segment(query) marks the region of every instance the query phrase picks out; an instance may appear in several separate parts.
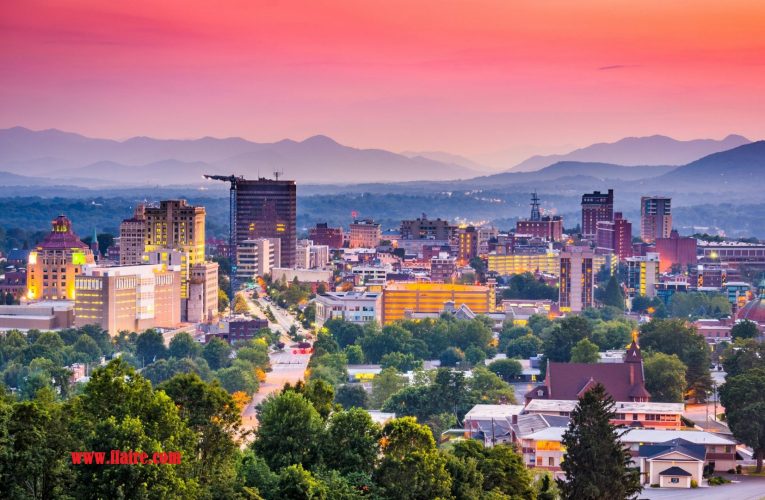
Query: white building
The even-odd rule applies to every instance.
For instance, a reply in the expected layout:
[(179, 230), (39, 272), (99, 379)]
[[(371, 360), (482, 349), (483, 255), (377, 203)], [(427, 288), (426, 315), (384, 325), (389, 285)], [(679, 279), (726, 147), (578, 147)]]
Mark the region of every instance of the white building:
[(630, 257), (626, 259), (627, 269), (627, 290), (630, 297), (641, 296), (652, 298), (656, 296), (656, 287), (659, 282), (660, 270), (659, 253), (648, 253), (644, 256)]
[(320, 329), (329, 319), (341, 319), (358, 324), (363, 324), (375, 321), (381, 323), (382, 307), (382, 293), (348, 291), (350, 292), (330, 292), (317, 296), (315, 300), (316, 306), (316, 324)]
[(359, 283), (365, 283), (369, 280), (385, 280), (388, 273), (392, 272), (392, 266), (388, 265), (380, 266), (360, 266), (354, 266), (351, 270), (352, 274), (359, 277)]
[(236, 250), (236, 276), (240, 283), (248, 281), (253, 279), (257, 276), (262, 276), (270, 273), (272, 268), (280, 266), (281, 246), (281, 238), (260, 238), (258, 239), (246, 240), (239, 243)]

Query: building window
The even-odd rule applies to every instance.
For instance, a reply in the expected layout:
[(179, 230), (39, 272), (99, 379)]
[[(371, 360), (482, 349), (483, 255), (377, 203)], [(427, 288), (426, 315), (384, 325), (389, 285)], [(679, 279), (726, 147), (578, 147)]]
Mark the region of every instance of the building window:
[(555, 465), (555, 461), (554, 457), (548, 457), (548, 466), (550, 467), (554, 467)]
[(679, 478), (677, 477), (674, 477), (670, 478), (670, 483), (674, 484), (678, 484), (679, 482)]

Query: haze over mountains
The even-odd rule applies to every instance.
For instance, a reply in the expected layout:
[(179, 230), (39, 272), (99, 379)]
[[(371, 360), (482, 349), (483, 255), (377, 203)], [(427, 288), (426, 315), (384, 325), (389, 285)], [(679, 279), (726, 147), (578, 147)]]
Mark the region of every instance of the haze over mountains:
[(398, 154), (380, 149), (360, 149), (344, 146), (325, 136), (315, 136), (299, 142), (287, 139), (273, 143), (257, 143), (239, 138), (180, 140), (163, 140), (141, 137), (120, 141), (92, 138), (56, 130), (34, 131), (20, 127), (0, 130), (0, 178), (6, 186), (39, 185), (120, 186), (201, 184), (203, 173), (237, 174), (249, 177), (271, 177), (274, 171), (283, 171), (286, 178), (294, 179), (303, 184), (347, 184), (419, 182), (413, 184), (424, 190), (442, 189), (517, 187), (546, 183), (546, 187), (577, 189), (588, 184), (598, 187), (598, 181), (615, 181), (649, 185), (654, 189), (710, 189), (710, 183), (724, 189), (741, 187), (750, 191), (762, 171), (765, 158), (764, 142), (751, 143), (744, 137), (731, 135), (721, 140), (678, 141), (664, 136), (628, 138), (610, 144), (602, 143), (579, 149), (565, 155), (534, 156), (510, 171), (488, 175), (484, 167), (464, 157), (438, 152), (407, 152)]

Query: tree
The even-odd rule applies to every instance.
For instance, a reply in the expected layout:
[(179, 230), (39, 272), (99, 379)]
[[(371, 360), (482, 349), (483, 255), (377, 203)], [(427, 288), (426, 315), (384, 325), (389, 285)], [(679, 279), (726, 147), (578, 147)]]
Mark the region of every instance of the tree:
[(738, 340), (728, 347), (723, 354), (723, 367), (728, 377), (739, 375), (753, 368), (761, 368), (765, 369), (765, 344), (752, 339), (746, 340)]
[(402, 376), (393, 368), (385, 368), (372, 381), (372, 385), (371, 402), (372, 408), (381, 408), (384, 402), (392, 395), (407, 385), (407, 380)]
[(229, 366), (231, 367), (222, 368), (216, 371), (215, 377), (223, 388), (230, 393), (241, 391), (250, 394), (257, 392), (259, 385), (258, 381), (253, 370), (243, 368), (239, 366)]
[(571, 350), (571, 363), (597, 363), (599, 359), (599, 350), (597, 345), (586, 338), (585, 338), (576, 343), (576, 344)]
[(327, 428), (326, 436), (322, 441), (322, 456), (326, 465), (345, 474), (353, 472), (361, 472), (369, 474), (373, 472), (380, 450), (381, 427), (374, 422), (366, 411), (360, 408), (354, 408), (333, 414), (329, 420)]
[(249, 306), (246, 300), (242, 294), (238, 294), (235, 296), (233, 309), (235, 314), (245, 314), (249, 313)]
[(757, 324), (751, 321), (747, 320), (737, 322), (732, 328), (731, 331), (731, 336), (734, 341), (738, 339), (753, 339), (758, 338), (760, 334)]
[(324, 500), (327, 496), (327, 487), (320, 481), (309, 471), (304, 469), (301, 463), (286, 466), (279, 475), (278, 482), (276, 487), (277, 493), (275, 497), (286, 500)]
[(228, 308), (229, 304), (229, 298), (225, 291), (223, 287), (219, 287), (218, 292), (218, 309), (221, 314)]
[(508, 358), (527, 359), (540, 353), (544, 342), (537, 336), (529, 334), (519, 338), (509, 341), (505, 352)]
[(650, 299), (644, 295), (638, 295), (632, 298), (631, 304), (631, 308), (632, 312), (638, 312), (642, 313), (647, 311), (651, 304)]
[(482, 364), (486, 358), (486, 352), (482, 349), (474, 345), (470, 345), (464, 352), (466, 362), (471, 366)]
[(675, 354), (669, 355), (660, 352), (647, 354), (644, 358), (644, 368), (646, 388), (651, 395), (653, 401), (662, 402), (672, 402), (679, 403), (683, 402), (686, 386), (686, 366)]
[(727, 422), (736, 439), (753, 448), (756, 461), (756, 472), (761, 473), (765, 456), (765, 420), (763, 416), (765, 412), (765, 369), (759, 368), (754, 368), (732, 377), (727, 377), (725, 382), (720, 388), (720, 400), (726, 411)]
[(216, 337), (211, 339), (205, 346), (203, 350), (203, 356), (212, 370), (217, 370), (230, 365), (231, 359), (230, 361), (231, 348), (229, 344), (223, 340)]
[(181, 358), (192, 358), (199, 357), (202, 352), (202, 347), (187, 332), (182, 332), (175, 335), (171, 340), (169, 344), (168, 354), (170, 357)]
[(453, 347), (449, 347), (441, 353), (439, 358), (440, 360), (441, 366), (448, 367), (454, 367), (461, 363), (464, 363), (465, 357), (463, 352), (459, 348)]
[(624, 295), (615, 275), (611, 275), (605, 288), (603, 299), (603, 303), (604, 305), (618, 308), (622, 310), (625, 308), (625, 304)]
[(631, 498), (642, 490), (639, 473), (630, 468), (631, 455), (620, 440), (624, 431), (610, 422), (614, 415), (614, 401), (606, 392), (602, 384), (598, 383), (581, 397), (571, 416), (569, 427), (563, 436), (562, 443), (566, 451), (560, 466), (565, 474), (565, 480), (557, 480), (563, 498), (573, 498), (585, 500), (614, 499), (624, 499)]
[(541, 280), (536, 278), (531, 272), (521, 274), (516, 274), (512, 276), (506, 281), (509, 286), (502, 291), (502, 297), (506, 299), (541, 299), (558, 300), (558, 292), (556, 288), (548, 285)]
[(364, 355), (362, 350), (359, 345), (350, 345), (345, 348), (345, 352), (349, 365), (355, 365), (364, 363)]
[(136, 342), (136, 355), (141, 362), (145, 365), (167, 356), (167, 350), (164, 344), (164, 340), (162, 334), (155, 330), (149, 329), (138, 335)]
[(339, 404), (346, 410), (355, 407), (364, 409), (368, 407), (369, 401), (369, 397), (367, 392), (361, 384), (345, 384), (338, 387), (335, 393), (335, 402)]
[(569, 316), (555, 323), (550, 331), (549, 337), (544, 341), (544, 350), (545, 356), (548, 360), (558, 362), (569, 362), (571, 357), (571, 349), (582, 339), (591, 337), (592, 333), (592, 327), (590, 323), (586, 318), (579, 316)]
[(82, 354), (85, 362), (93, 362), (99, 359), (102, 355), (101, 350), (95, 340), (88, 335), (82, 334), (73, 345), (74, 352), (75, 351)]
[(500, 359), (491, 362), (488, 366), (488, 369), (497, 375), (506, 382), (511, 382), (522, 374), (522, 366), (516, 359)]
[(483, 477), (482, 489), (486, 492), (482, 498), (534, 498), (534, 492), (532, 481), (533, 476), (529, 470), (524, 464), (522, 458), (511, 445), (496, 445), (490, 448), (485, 448), (481, 442), (474, 440), (455, 442), (452, 453), (462, 460), (475, 460), (479, 471)]
[(280, 394), (269, 396), (263, 403), (258, 416), (259, 424), (252, 447), (253, 451), (264, 458), (271, 469), (277, 470), (295, 464), (301, 464), (310, 467), (318, 463), (319, 457), (319, 445), (323, 428), (323, 422), (318, 412), (304, 396), (294, 391), (285, 391)]
[(381, 368), (387, 368), (392, 367), (401, 372), (406, 372), (414, 369), (422, 364), (422, 360), (416, 360), (413, 354), (411, 353), (404, 354), (399, 352), (393, 352), (384, 355), (380, 361)]
[(363, 336), (364, 332), (363, 328), (359, 325), (340, 319), (331, 319), (324, 323), (324, 326), (329, 332), (341, 348), (345, 348), (354, 344), (358, 338)]
[(532, 331), (535, 335), (540, 336), (545, 329), (552, 326), (553, 322), (546, 315), (540, 314), (535, 314), (529, 317), (527, 325)]

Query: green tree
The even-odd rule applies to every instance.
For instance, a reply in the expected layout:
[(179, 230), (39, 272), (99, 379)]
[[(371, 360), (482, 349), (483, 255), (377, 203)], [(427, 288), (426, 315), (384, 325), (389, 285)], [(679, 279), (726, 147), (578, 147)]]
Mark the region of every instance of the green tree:
[(371, 404), (372, 408), (381, 408), (384, 402), (392, 395), (407, 385), (407, 381), (405, 377), (401, 376), (394, 368), (386, 368), (381, 371), (381, 373), (374, 377), (372, 381)]
[(486, 352), (482, 349), (474, 345), (470, 345), (464, 352), (466, 362), (471, 366), (482, 364), (486, 358)]
[(369, 414), (361, 408), (353, 408), (349, 410), (334, 413), (329, 420), (326, 435), (322, 441), (322, 456), (326, 465), (345, 474), (353, 472), (361, 472), (369, 474), (373, 472), (380, 450), (380, 444), (381, 430), (380, 426), (373, 422)]
[(350, 345), (345, 348), (345, 352), (349, 365), (356, 365), (364, 363), (364, 356), (363, 351), (359, 345)]
[(576, 363), (597, 363), (599, 359), (599, 349), (597, 345), (586, 338), (584, 338), (575, 344), (575, 345), (571, 350), (571, 362)]
[(756, 472), (761, 473), (765, 454), (765, 420), (763, 416), (765, 412), (765, 369), (759, 368), (752, 368), (738, 375), (726, 378), (726, 382), (720, 387), (720, 400), (726, 411), (727, 422), (736, 439), (753, 448), (756, 461)]
[(212, 338), (205, 346), (203, 350), (203, 356), (212, 370), (217, 370), (229, 366), (231, 362), (230, 358), (231, 348), (227, 342), (218, 338)]
[(347, 410), (355, 407), (364, 409), (368, 407), (369, 403), (369, 397), (367, 392), (361, 384), (345, 384), (337, 387), (335, 394), (335, 402)]
[(544, 343), (544, 350), (545, 356), (548, 360), (558, 362), (569, 362), (571, 357), (571, 350), (580, 340), (592, 337), (592, 325), (587, 319), (581, 316), (569, 316), (555, 323), (549, 333), (548, 337)]
[(221, 368), (215, 372), (215, 379), (220, 383), (221, 387), (230, 393), (241, 391), (250, 394), (257, 392), (259, 386), (259, 382), (254, 373), (253, 370), (244, 368), (240, 366), (229, 366), (231, 367)]
[(187, 332), (182, 332), (175, 335), (171, 340), (169, 344), (168, 354), (170, 357), (181, 358), (192, 358), (199, 357), (202, 352), (202, 347)]
[(267, 499), (278, 498), (277, 486), (278, 486), (279, 475), (271, 470), (265, 460), (261, 457), (254, 453), (251, 449), (247, 449), (240, 456), (237, 466), (237, 481), (243, 485), (244, 492), (250, 498), (256, 499), (263, 498)]
[(532, 481), (532, 474), (524, 464), (522, 458), (511, 445), (496, 445), (490, 448), (485, 448), (481, 442), (474, 440), (455, 442), (452, 453), (457, 457), (463, 460), (475, 459), (479, 471), (483, 477), (482, 487), (484, 491), (483, 498), (534, 498), (534, 491)]
[(167, 350), (164, 344), (164, 340), (162, 334), (155, 330), (149, 329), (138, 335), (136, 342), (136, 355), (144, 366), (159, 359), (164, 359), (167, 355)]
[(612, 275), (609, 279), (605, 288), (603, 299), (603, 303), (604, 305), (618, 308), (622, 310), (625, 308), (625, 301), (623, 292), (617, 280), (616, 276)]
[(542, 351), (543, 341), (535, 335), (523, 335), (525, 336), (509, 341), (505, 352), (509, 358), (526, 359), (536, 355)]
[(497, 375), (506, 382), (510, 382), (522, 375), (522, 366), (516, 359), (500, 359), (491, 362), (488, 366), (488, 369)]
[(449, 347), (441, 353), (439, 358), (440, 360), (441, 366), (448, 367), (454, 367), (465, 362), (465, 356), (463, 351), (456, 347)]
[(739, 375), (753, 368), (761, 368), (765, 369), (765, 344), (752, 339), (746, 340), (738, 340), (728, 347), (723, 353), (723, 367), (728, 377)]
[(304, 469), (302, 465), (300, 463), (287, 466), (280, 472), (276, 489), (277, 493), (276, 498), (287, 500), (323, 500), (327, 498), (328, 493), (326, 485), (315, 477), (310, 471)]
[(508, 287), (502, 291), (502, 297), (506, 299), (539, 299), (558, 300), (558, 290), (546, 284), (542, 280), (537, 279), (531, 272), (520, 274), (516, 274), (510, 277), (507, 281)]
[(343, 349), (356, 343), (356, 340), (363, 336), (364, 332), (363, 328), (359, 325), (340, 319), (331, 319), (325, 323), (324, 326), (329, 332), (338, 344)]
[(751, 321), (747, 320), (737, 322), (732, 328), (731, 331), (731, 336), (734, 341), (738, 339), (753, 339), (758, 338), (760, 334), (757, 324)]
[(414, 369), (422, 364), (422, 360), (416, 360), (413, 354), (411, 353), (404, 354), (399, 352), (393, 352), (384, 355), (380, 361), (381, 368), (387, 368), (391, 367), (396, 369), (401, 372), (406, 372)]
[(565, 480), (558, 480), (558, 485), (564, 498), (573, 498), (585, 500), (616, 499), (626, 499), (631, 498), (642, 490), (639, 474), (636, 470), (630, 468), (631, 456), (620, 440), (623, 430), (611, 423), (614, 413), (614, 401), (606, 392), (604, 387), (599, 383), (581, 397), (571, 416), (569, 427), (563, 436), (562, 443), (566, 450), (561, 466), (565, 474)]
[(95, 340), (88, 335), (82, 334), (73, 345), (73, 350), (83, 355), (83, 361), (88, 362), (92, 362), (97, 360), (102, 356), (101, 350)]
[(259, 413), (259, 426), (256, 433), (256, 438), (252, 445), (253, 451), (264, 458), (271, 469), (277, 470), (293, 464), (302, 464), (309, 467), (317, 464), (319, 459), (319, 446), (323, 429), (323, 422), (319, 414), (313, 406), (303, 395), (293, 391), (285, 391), (280, 394), (266, 398)]
[(660, 352), (644, 355), (644, 368), (646, 388), (651, 395), (653, 400), (659, 402), (674, 402), (679, 403), (683, 402), (686, 386), (686, 366), (675, 354), (669, 355)]

